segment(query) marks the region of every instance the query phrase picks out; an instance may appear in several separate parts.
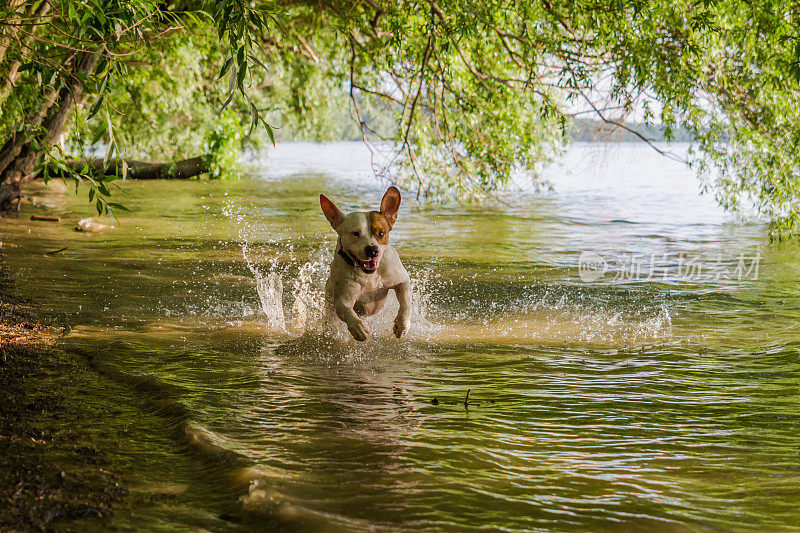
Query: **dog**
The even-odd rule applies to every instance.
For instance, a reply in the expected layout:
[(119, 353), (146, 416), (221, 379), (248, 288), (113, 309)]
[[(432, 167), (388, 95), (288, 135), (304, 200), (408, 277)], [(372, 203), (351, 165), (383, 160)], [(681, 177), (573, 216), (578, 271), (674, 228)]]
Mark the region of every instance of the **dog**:
[(393, 333), (399, 339), (407, 332), (410, 324), (412, 296), (409, 276), (401, 262), (398, 253), (388, 242), (389, 234), (397, 219), (401, 198), (399, 190), (392, 185), (384, 194), (379, 211), (355, 212), (344, 215), (325, 195), (320, 195), (320, 205), (325, 216), (338, 235), (338, 239), (325, 288), (325, 295), (328, 306), (346, 324), (351, 335), (358, 341), (365, 342), (371, 332), (361, 317), (374, 315), (382, 309), (390, 290), (394, 290), (399, 303), (399, 310), (393, 325)]

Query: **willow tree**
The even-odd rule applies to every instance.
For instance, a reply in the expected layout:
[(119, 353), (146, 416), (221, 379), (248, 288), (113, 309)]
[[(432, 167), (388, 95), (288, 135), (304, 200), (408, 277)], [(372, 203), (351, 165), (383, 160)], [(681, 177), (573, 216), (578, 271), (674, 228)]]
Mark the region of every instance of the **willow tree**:
[[(170, 2), (101, 0), (11, 0), (1, 12), (0, 69), (4, 100), (0, 131), (8, 139), (0, 154), (0, 205), (7, 208), (19, 192), (18, 185), (42, 169), (88, 183), (90, 196), (104, 209), (109, 191), (104, 183), (128, 171), (120, 156), (172, 160), (199, 155), (216, 176), (227, 175), (235, 165), (235, 153), (246, 144), (272, 137), (272, 125), (310, 136), (329, 136), (343, 102), (363, 139), (373, 147), (375, 172), (423, 198), (468, 200), (493, 196), (509, 185), (512, 174), (532, 177), (562, 148), (573, 116), (591, 116), (623, 129), (630, 115), (669, 133), (679, 127), (690, 129), (697, 140), (687, 160), (722, 205), (737, 212), (751, 206), (772, 221), (773, 237), (797, 234), (800, 217), (797, 145), (800, 129), (797, 113), (800, 43), (797, 7), (772, 1), (612, 1), (428, 0), (389, 2), (379, 0)], [(63, 160), (83, 156), (99, 142), (107, 149), (102, 163), (83, 164)]]
[[(218, 176), (233, 165), (250, 122), (264, 121), (244, 89), (250, 69), (258, 62), (252, 39), (267, 24), (256, 12), (238, 2), (160, 2), (153, 0), (40, 0), (32, 2), (13, 1), (0, 8), (0, 75), (2, 112), (0, 130), (4, 142), (0, 150), (0, 209), (10, 210), (20, 198), (22, 185), (36, 175), (64, 177), (86, 185), (90, 199), (102, 214), (118, 204), (110, 203), (109, 181), (147, 172), (150, 177), (183, 176), (205, 172)], [(218, 80), (222, 64), (235, 78), (229, 89), (221, 90)], [(139, 157), (168, 159), (173, 164), (153, 165), (131, 161)], [(85, 154), (104, 148), (101, 160), (83, 160)]]

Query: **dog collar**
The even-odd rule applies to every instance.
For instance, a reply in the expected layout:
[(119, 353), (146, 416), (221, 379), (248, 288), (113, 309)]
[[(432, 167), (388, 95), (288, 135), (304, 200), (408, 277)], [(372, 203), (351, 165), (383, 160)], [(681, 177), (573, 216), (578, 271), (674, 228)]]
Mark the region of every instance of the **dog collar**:
[(341, 248), (339, 248), (338, 252), (337, 252), (349, 266), (354, 267), (355, 263), (353, 259)]

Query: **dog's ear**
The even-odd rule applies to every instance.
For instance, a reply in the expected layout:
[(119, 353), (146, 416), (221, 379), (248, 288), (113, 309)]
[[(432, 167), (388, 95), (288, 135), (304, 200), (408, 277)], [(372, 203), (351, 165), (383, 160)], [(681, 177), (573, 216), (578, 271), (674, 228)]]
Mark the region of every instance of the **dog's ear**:
[(320, 195), (320, 205), (325, 216), (330, 223), (334, 230), (336, 230), (343, 220), (344, 215), (335, 205), (333, 202), (323, 195)]
[(393, 226), (397, 218), (398, 213), (401, 200), (400, 191), (394, 186), (390, 186), (387, 190), (382, 199), (380, 207), (380, 212), (384, 215), (391, 226)]

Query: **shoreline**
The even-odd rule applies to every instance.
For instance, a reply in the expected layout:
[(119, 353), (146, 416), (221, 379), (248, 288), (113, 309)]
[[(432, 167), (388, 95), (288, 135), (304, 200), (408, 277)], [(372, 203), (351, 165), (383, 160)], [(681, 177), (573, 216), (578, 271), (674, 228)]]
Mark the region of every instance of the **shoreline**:
[(0, 531), (40, 531), (82, 529), (94, 522), (94, 529), (127, 499), (127, 489), (122, 486), (120, 474), (108, 465), (105, 456), (108, 450), (91, 440), (78, 421), (94, 416), (70, 391), (75, 390), (91, 371), (86, 361), (57, 347), (61, 331), (38, 320), (32, 303), (15, 292), (15, 287), (0, 250), (0, 387), (5, 393), (5, 400), (0, 405)]

